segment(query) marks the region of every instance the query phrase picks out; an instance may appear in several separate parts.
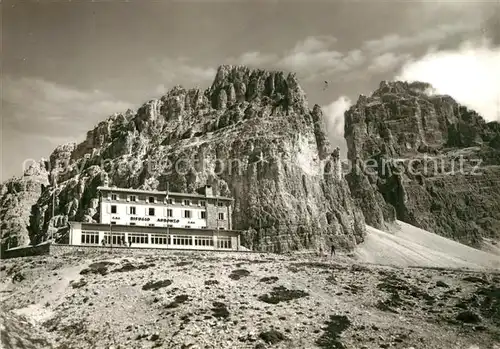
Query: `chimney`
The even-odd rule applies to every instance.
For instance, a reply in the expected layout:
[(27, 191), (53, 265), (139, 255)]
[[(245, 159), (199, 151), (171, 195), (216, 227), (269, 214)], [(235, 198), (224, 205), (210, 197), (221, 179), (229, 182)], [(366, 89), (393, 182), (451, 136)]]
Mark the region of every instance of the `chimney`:
[(206, 197), (212, 197), (213, 195), (213, 191), (211, 186), (210, 185), (206, 185), (204, 188), (204, 192)]
[(109, 187), (109, 178), (107, 174), (108, 173), (103, 173), (102, 175), (101, 173), (102, 182), (104, 187)]

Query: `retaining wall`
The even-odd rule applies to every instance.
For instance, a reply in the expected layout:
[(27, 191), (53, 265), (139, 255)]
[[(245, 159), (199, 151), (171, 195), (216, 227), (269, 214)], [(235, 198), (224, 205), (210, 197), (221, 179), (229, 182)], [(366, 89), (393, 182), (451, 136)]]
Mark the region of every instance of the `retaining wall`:
[(97, 246), (86, 246), (64, 245), (52, 244), (50, 248), (50, 255), (56, 256), (69, 255), (80, 255), (97, 256), (110, 253), (129, 256), (142, 255), (149, 255), (153, 256), (157, 255), (180, 254), (207, 253), (221, 255), (239, 255), (243, 254), (248, 255), (258, 255), (259, 253), (251, 251), (211, 250), (205, 250), (195, 249), (191, 250), (183, 249), (148, 248), (136, 247), (119, 247)]
[(91, 257), (96, 257), (105, 254), (113, 254), (130, 256), (147, 255), (151, 256), (168, 255), (186, 255), (200, 253), (208, 253), (217, 256), (225, 257), (226, 256), (240, 256), (244, 255), (252, 259), (253, 257), (258, 258), (263, 256), (262, 252), (248, 251), (218, 250), (211, 250), (191, 249), (193, 250), (181, 249), (149, 248), (137, 247), (120, 247), (98, 246), (84, 246), (66, 245), (51, 243), (43, 243), (45, 244), (34, 246), (28, 246), (7, 251), (2, 254), (2, 258), (11, 258), (32, 256), (45, 255), (57, 256), (70, 255), (83, 255)]
[(29, 246), (16, 248), (9, 250), (3, 252), (1, 258), (3, 259), (32, 256), (45, 255), (50, 254), (51, 250), (51, 243), (44, 243), (39, 245), (33, 246)]

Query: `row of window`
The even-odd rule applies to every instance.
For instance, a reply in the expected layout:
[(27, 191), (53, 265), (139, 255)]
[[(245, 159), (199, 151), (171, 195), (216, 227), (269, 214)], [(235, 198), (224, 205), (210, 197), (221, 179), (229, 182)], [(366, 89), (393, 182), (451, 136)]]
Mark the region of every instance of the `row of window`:
[(82, 232), (81, 235), (81, 243), (84, 244), (96, 244), (96, 245), (100, 243), (99, 240), (99, 233), (97, 232)]
[(170, 237), (171, 236), (167, 237), (163, 235), (152, 235), (151, 238), (152, 242), (151, 242), (152, 244), (161, 245), (166, 245), (170, 244)]
[(135, 233), (133, 234), (128, 234), (129, 240), (134, 244), (148, 244), (148, 235), (146, 234)]
[(172, 245), (182, 245), (186, 246), (191, 245), (193, 244), (193, 240), (191, 236), (187, 236), (179, 235), (181, 236), (173, 235), (172, 238)]
[[(104, 233), (104, 243), (107, 245), (111, 244), (114, 245), (146, 244), (163, 245), (193, 246), (193, 240), (195, 246), (214, 246), (214, 241), (212, 237), (201, 236), (175, 235), (168, 236), (151, 234), (151, 242), (149, 242), (148, 235), (141, 233), (132, 233), (128, 234), (128, 241), (125, 240), (125, 234), (121, 233), (116, 234), (112, 234), (111, 239), (109, 233)], [(103, 243), (103, 241), (99, 241), (99, 232), (81, 232), (81, 243), (88, 245), (98, 245)], [(231, 237), (218, 237), (217, 244), (217, 248), (226, 249), (231, 249)]]
[(213, 238), (209, 237), (197, 237), (199, 236), (195, 237), (195, 246), (214, 246), (214, 243)]
[[(192, 218), (192, 211), (188, 210), (184, 210), (183, 213), (183, 217), (186, 218)], [(133, 215), (137, 215), (136, 207), (130, 205), (129, 210), (129, 214)], [(151, 216), (155, 216), (155, 208), (147, 208), (147, 215)], [(111, 214), (117, 214), (117, 205), (111, 205)], [(206, 219), (206, 211), (200, 211), (199, 214), (200, 212), (199, 218), (202, 219)], [(171, 209), (167, 209), (167, 217), (173, 217), (173, 210)], [(222, 212), (218, 213), (218, 219), (220, 220), (224, 220), (224, 214), (225, 213)]]
[(112, 244), (113, 245), (126, 245), (125, 236), (124, 234), (119, 234), (121, 233), (115, 234), (117, 233), (112, 234), (111, 238), (110, 240), (110, 235), (109, 233), (105, 233), (104, 236), (104, 241), (106, 245)]
[[(97, 232), (82, 232), (81, 235), (81, 244), (94, 245), (98, 245), (103, 243), (103, 241), (99, 241), (99, 233)], [(113, 234), (111, 238), (109, 233), (105, 233), (104, 236), (104, 243), (107, 244), (119, 245), (125, 243), (125, 235), (123, 234)]]
[[(153, 223), (148, 224), (149, 227), (157, 227), (155, 226), (162, 227), (166, 227), (163, 225), (156, 225)], [(129, 225), (132, 226), (136, 226), (136, 223), (134, 222), (129, 222)], [(171, 224), (168, 224), (165, 226), (170, 228), (175, 227)], [(115, 221), (111, 221), (112, 226), (113, 225), (115, 225), (118, 223)], [(193, 228), (189, 225), (185, 225), (184, 228)], [(219, 230), (225, 230), (225, 227), (218, 227)], [(199, 228), (207, 229), (206, 228), (208, 227), (204, 226), (203, 226)]]
[(217, 241), (217, 248), (230, 249), (231, 247), (231, 238), (227, 237), (219, 237)]
[[(178, 203), (188, 206), (197, 204), (200, 206), (206, 206), (206, 201), (201, 200), (197, 202), (189, 199), (178, 199)], [(139, 198), (135, 195), (128, 195), (127, 197), (127, 201), (133, 202), (137, 202)], [(145, 201), (149, 203), (157, 203), (157, 198), (153, 196), (149, 196)], [(172, 198), (170, 198), (165, 200), (166, 203), (170, 204), (174, 204), (176, 203), (176, 199)], [(111, 194), (111, 200), (116, 201), (119, 199), (118, 194)], [(224, 207), (225, 206), (225, 202), (219, 202), (216, 204), (220, 207)]]

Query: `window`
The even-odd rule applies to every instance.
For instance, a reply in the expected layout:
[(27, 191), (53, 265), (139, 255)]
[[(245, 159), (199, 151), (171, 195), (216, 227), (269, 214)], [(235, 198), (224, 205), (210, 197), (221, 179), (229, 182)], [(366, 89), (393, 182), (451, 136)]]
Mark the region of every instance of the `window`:
[(213, 238), (211, 237), (199, 236), (195, 236), (195, 246), (214, 246)]
[(149, 224), (150, 227), (154, 227), (156, 225), (154, 224)]
[(135, 195), (130, 195), (129, 198), (129, 200), (133, 202), (137, 201), (137, 199)]
[(136, 207), (132, 206), (130, 208), (130, 212), (128, 213), (135, 215), (136, 213)]
[(149, 203), (155, 203), (155, 198), (151, 196), (148, 198)]
[(206, 202), (204, 201), (199, 201), (199, 205), (202, 206), (206, 206)]
[(231, 247), (231, 238), (229, 237), (218, 237), (217, 242), (217, 248), (228, 249), (232, 248)]
[(164, 235), (151, 235), (151, 243), (157, 245), (168, 245), (169, 243), (170, 237), (168, 237)]
[(218, 202), (218, 206), (220, 207), (224, 207), (224, 202)]
[(218, 212), (218, 219), (220, 220), (224, 220), (224, 213), (220, 212), (219, 214)]
[(111, 205), (111, 212), (112, 214), (116, 214), (117, 212), (117, 206), (115, 205)]
[(153, 208), (148, 208), (148, 215), (153, 216), (155, 215), (155, 209)]
[(185, 210), (184, 213), (184, 218), (191, 218), (191, 211), (189, 210)]
[(192, 238), (191, 236), (173, 235), (172, 237), (173, 239), (172, 244), (175, 245), (183, 245), (187, 246), (188, 245), (192, 245)]
[(115, 200), (116, 202), (117, 198), (117, 194), (111, 194), (111, 200)]
[(104, 237), (105, 241), (106, 244), (119, 245), (126, 245), (125, 240), (125, 235), (122, 233), (114, 233), (113, 232), (111, 242), (110, 239), (110, 233), (104, 233)]
[(172, 199), (168, 199), (167, 202), (169, 204), (173, 204), (174, 202), (174, 200)]
[(205, 211), (201, 211), (200, 214), (201, 219), (206, 219), (206, 212)]
[(218, 227), (219, 230), (225, 230), (225, 227)]
[(172, 209), (167, 209), (167, 217), (172, 217), (173, 216), (173, 212)]
[(99, 233), (97, 232), (88, 232), (82, 231), (81, 236), (81, 244), (85, 244), (98, 245), (99, 243)]
[(112, 221), (111, 223), (112, 225), (116, 225), (116, 221)]
[(137, 233), (135, 234), (128, 234), (129, 240), (130, 242), (131, 240), (132, 244), (148, 244), (148, 235), (146, 234)]
[(191, 226), (190, 225), (186, 225), (186, 226), (183, 227), (185, 228), (191, 228)]
[(189, 205), (191, 204), (190, 200), (185, 200), (183, 201), (184, 205), (190, 206)]
[(137, 224), (134, 222), (130, 222), (130, 224), (131, 226), (135, 226)]

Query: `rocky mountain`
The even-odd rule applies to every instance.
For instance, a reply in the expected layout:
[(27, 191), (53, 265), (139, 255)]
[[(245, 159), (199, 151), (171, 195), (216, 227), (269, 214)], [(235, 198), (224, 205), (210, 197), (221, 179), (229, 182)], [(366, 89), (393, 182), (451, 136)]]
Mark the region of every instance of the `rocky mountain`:
[(29, 232), (30, 219), (32, 207), (36, 204), (42, 192), (48, 183), (48, 177), (45, 168), (44, 162), (29, 164), (22, 177), (14, 177), (0, 184), (0, 227), (2, 234), (2, 251), (6, 248), (29, 244), (30, 243)]
[(424, 83), (385, 82), (370, 97), (363, 96), (345, 113), (345, 135), (348, 146), (348, 156), (352, 170), (346, 177), (349, 183), (352, 195), (363, 212), (367, 223), (380, 228), (397, 219), (473, 246), (479, 246), (485, 238), (498, 241), (500, 237), (500, 124), (496, 122), (487, 122), (475, 112), (459, 104), (449, 96), (432, 94), (432, 86)]
[[(88, 132), (86, 140), (79, 144), (68, 144), (57, 147), (47, 161), (41, 162), (45, 180), (58, 186), (37, 187), (31, 199), (19, 199), (11, 204), (6, 198), (11, 192), (2, 188), (3, 211), (7, 205), (23, 212), (22, 224), (27, 225), (26, 212), (30, 211), (31, 216), (28, 229), (18, 229), (19, 241), (37, 243), (46, 238), (52, 215), (52, 196), (55, 191), (54, 225), (63, 230), (69, 220), (93, 221), (98, 218), (98, 195), (96, 188), (106, 182), (111, 186), (163, 190), (167, 190), (167, 182), (171, 191), (193, 192), (205, 183), (214, 186), (217, 194), (235, 197), (233, 224), (235, 229), (245, 230), (244, 242), (247, 247), (264, 250), (282, 251), (316, 247), (335, 241), (338, 246), (350, 247), (364, 239), (365, 225), (363, 216), (352, 200), (348, 184), (341, 176), (341, 165), (337, 157), (331, 156), (333, 150), (327, 139), (323, 117), (320, 107), (316, 105), (310, 110), (305, 95), (294, 74), (249, 69), (243, 66), (220, 66), (211, 87), (205, 90), (176, 87), (160, 98), (148, 101), (137, 110), (113, 115)], [(10, 216), (2, 213), (1, 221), (6, 223)], [(11, 187), (19, 184), (15, 180)]]

